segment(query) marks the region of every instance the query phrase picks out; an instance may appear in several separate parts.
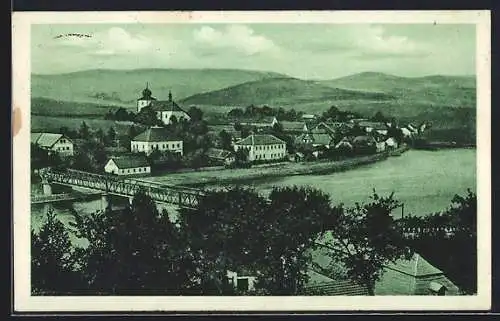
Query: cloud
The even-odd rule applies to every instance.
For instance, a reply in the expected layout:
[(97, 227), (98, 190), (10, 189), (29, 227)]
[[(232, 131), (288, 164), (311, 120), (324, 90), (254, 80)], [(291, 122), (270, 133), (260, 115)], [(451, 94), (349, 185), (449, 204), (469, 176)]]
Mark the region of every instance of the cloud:
[(133, 35), (121, 28), (117, 27), (113, 27), (104, 31), (96, 33), (92, 35), (86, 35), (82, 36), (77, 34), (63, 35), (56, 39), (55, 40), (55, 45), (82, 50), (91, 55), (104, 56), (131, 54), (144, 53), (155, 49), (153, 41), (141, 35)]
[(313, 35), (310, 39), (300, 45), (304, 48), (308, 48), (311, 51), (322, 52), (326, 52), (330, 51), (338, 53), (348, 53), (352, 56), (356, 56), (362, 59), (366, 59), (370, 57), (374, 59), (401, 57), (419, 57), (429, 55), (430, 53), (429, 47), (423, 43), (415, 41), (405, 36), (393, 35), (388, 34), (384, 27), (375, 25), (356, 25), (348, 26), (342, 25), (340, 26), (334, 26), (322, 33), (320, 38)]
[[(279, 49), (273, 41), (261, 35), (256, 35), (252, 29), (243, 25), (231, 25), (222, 30), (217, 30), (208, 26), (203, 26), (195, 30), (193, 36), (195, 43), (195, 47), (198, 49), (207, 51), (224, 49), (231, 50), (244, 55), (253, 55), (268, 52), (274, 52)], [(205, 55), (209, 55), (209, 53), (202, 53)]]

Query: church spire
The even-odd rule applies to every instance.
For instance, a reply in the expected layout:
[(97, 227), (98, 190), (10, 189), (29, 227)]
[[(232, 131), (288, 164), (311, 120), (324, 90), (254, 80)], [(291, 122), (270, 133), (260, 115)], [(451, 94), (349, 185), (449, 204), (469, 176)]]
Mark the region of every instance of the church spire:
[(170, 90), (169, 91), (169, 96), (168, 97), (169, 101), (172, 101), (172, 94)]
[(149, 88), (149, 84), (150, 83), (146, 82), (146, 87), (143, 91), (142, 93), (143, 97), (143, 98), (148, 99), (150, 99), (152, 94), (151, 90)]

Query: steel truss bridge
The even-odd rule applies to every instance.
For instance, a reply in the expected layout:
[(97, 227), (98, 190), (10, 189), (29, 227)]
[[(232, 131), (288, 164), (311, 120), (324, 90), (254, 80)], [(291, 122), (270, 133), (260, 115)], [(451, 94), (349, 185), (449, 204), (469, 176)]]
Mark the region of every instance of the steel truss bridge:
[(156, 203), (169, 203), (188, 208), (196, 208), (200, 200), (205, 194), (202, 190), (192, 188), (175, 186), (142, 181), (109, 175), (104, 175), (69, 169), (45, 169), (39, 172), (43, 182), (50, 184), (57, 184), (72, 187), (84, 188), (109, 194), (127, 197), (133, 197), (137, 192), (142, 191), (151, 197)]

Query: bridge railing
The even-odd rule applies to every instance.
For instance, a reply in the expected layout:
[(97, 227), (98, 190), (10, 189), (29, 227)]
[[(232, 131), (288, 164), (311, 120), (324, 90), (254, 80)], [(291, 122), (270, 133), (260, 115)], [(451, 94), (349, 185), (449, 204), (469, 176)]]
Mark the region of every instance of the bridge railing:
[(123, 178), (111, 175), (107, 175), (92, 173), (70, 169), (65, 170), (56, 170), (44, 171), (41, 177), (62, 184), (87, 188), (98, 190), (124, 196), (134, 196), (138, 191), (143, 190), (148, 194), (156, 201), (174, 203), (182, 206), (191, 207), (198, 205), (199, 197), (205, 195), (203, 191), (192, 188), (187, 188), (137, 180), (128, 178)]

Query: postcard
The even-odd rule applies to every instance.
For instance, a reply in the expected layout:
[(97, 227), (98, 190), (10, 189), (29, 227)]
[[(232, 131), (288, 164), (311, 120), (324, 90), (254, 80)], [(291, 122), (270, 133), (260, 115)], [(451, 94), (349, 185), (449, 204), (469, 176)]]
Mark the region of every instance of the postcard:
[(14, 305), (18, 312), (252, 312), (487, 310), (491, 305), (490, 11), (414, 11), (194, 12), (14, 12), (13, 17), (13, 164)]

